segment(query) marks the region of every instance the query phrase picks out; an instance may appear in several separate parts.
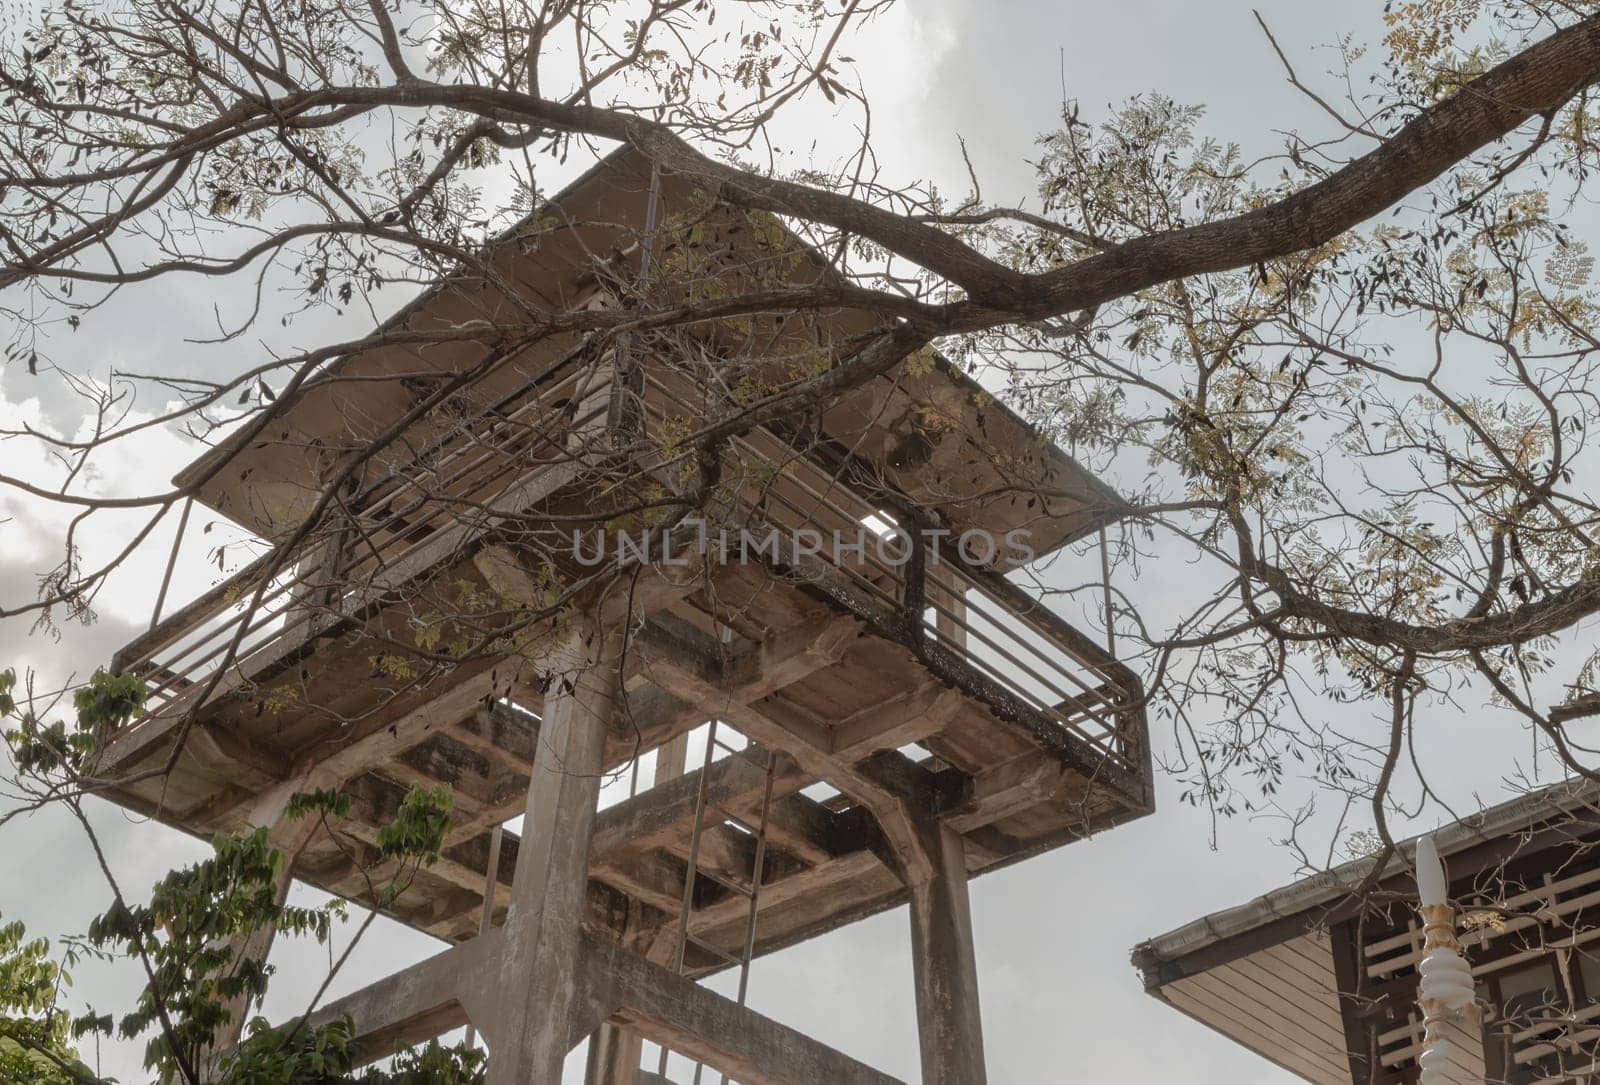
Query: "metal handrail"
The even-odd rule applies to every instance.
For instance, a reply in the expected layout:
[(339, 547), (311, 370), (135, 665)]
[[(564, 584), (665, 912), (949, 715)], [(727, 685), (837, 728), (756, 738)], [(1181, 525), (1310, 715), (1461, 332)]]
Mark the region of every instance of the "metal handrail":
[[(1088, 742), (1103, 755), (1137, 775), (1143, 776), (1140, 719), (1135, 709), (1140, 684), (1130, 670), (1052, 611), (999, 573), (965, 565), (954, 554), (939, 563), (940, 573), (915, 560), (895, 567), (872, 561), (869, 545), (866, 560), (857, 564), (835, 561), (828, 565), (881, 605), (915, 608), (892, 633), (931, 637), (973, 669), (1059, 727)], [(760, 488), (760, 499), (746, 498), (729, 511), (730, 519), (751, 515), (756, 504), (762, 504), (759, 521), (788, 529), (810, 527), (824, 534), (844, 524), (863, 529), (868, 516), (889, 516), (798, 449), (761, 430), (730, 442), (722, 474), (740, 480), (753, 475), (783, 480)], [(652, 376), (645, 383), (658, 394), (646, 396), (645, 431), (661, 433), (668, 429), (667, 404), (687, 414), (697, 409)], [(942, 634), (937, 626), (941, 616), (967, 634), (959, 640)], [(969, 617), (962, 617), (940, 597), (959, 594)], [(761, 450), (764, 443), (786, 457), (782, 463)]]
[[(114, 669), (154, 678), (146, 697), (146, 719), (170, 714), (175, 703), (212, 675), (237, 638), (238, 642), (226, 663), (237, 675), (218, 683), (214, 695), (247, 680), (245, 661), (276, 642), (349, 618), (384, 594), (383, 570), (401, 565), (418, 554), (441, 529), (461, 520), (457, 505), (469, 494), (478, 506), (515, 483), (526, 470), (529, 456), (550, 449), (552, 426), (536, 424), (538, 416), (557, 409), (550, 402), (577, 379), (570, 374), (506, 415), (498, 410), (509, 400), (525, 395), (527, 386), (501, 399), (468, 424), (436, 437), (429, 447), (445, 454), (427, 472), (431, 486), (425, 499), (414, 507), (397, 508), (397, 496), (419, 484), (412, 479), (377, 496), (377, 500), (354, 515), (358, 535), (340, 548), (340, 554), (356, 559), (338, 572), (341, 584), (332, 584), (327, 570), (305, 562), (323, 543), (311, 543), (288, 555), (264, 554), (161, 621), (119, 651), (113, 660)], [(325, 605), (294, 610), (303, 590), (333, 588), (337, 592)], [(566, 421), (568, 430), (591, 423), (605, 413), (603, 405)], [(274, 561), (280, 572), (253, 608), (248, 605)], [(352, 505), (376, 489), (374, 485), (352, 499)], [(382, 551), (372, 553), (373, 537), (381, 539)]]
[[(597, 404), (582, 419), (562, 418), (560, 425), (545, 424), (565, 392), (593, 404), (603, 381), (579, 389), (570, 356), (544, 370), (545, 384), (527, 381), (418, 449), (417, 458), (439, 457), (409, 475), (390, 472), (350, 497), (356, 535), (341, 544), (335, 574), (304, 562), (310, 551), (279, 560), (281, 572), (252, 612), (240, 604), (257, 592), (272, 556), (261, 557), (164, 620), (116, 655), (116, 668), (151, 676), (150, 716), (168, 714), (226, 662), (233, 673), (216, 683), (218, 691), (247, 682), (251, 657), (327, 632), (326, 626), (355, 618), (396, 588), (383, 575), (423, 553), (438, 531), (461, 520), (457, 507), (468, 495), (479, 505), (527, 476), (530, 460), (561, 448), (564, 433), (594, 421), (607, 407)], [(912, 530), (913, 559), (899, 565), (885, 560), (868, 544), (857, 560), (822, 563), (868, 601), (873, 615), (901, 615), (887, 634), (917, 642), (926, 638), (1052, 724), (1086, 741), (1102, 754), (1139, 774), (1137, 680), (1125, 666), (999, 572), (967, 565), (951, 554), (930, 570), (921, 535)], [(828, 534), (845, 528), (871, 535), (870, 519), (893, 517), (806, 453), (762, 428), (729, 440), (723, 455), (728, 519)], [(653, 373), (647, 374), (640, 422), (661, 450), (648, 469), (665, 479), (686, 462), (668, 438), (669, 412), (676, 408), (689, 417), (698, 410)], [(322, 605), (296, 608), (307, 589), (331, 593)], [(944, 632), (941, 620), (961, 635)]]

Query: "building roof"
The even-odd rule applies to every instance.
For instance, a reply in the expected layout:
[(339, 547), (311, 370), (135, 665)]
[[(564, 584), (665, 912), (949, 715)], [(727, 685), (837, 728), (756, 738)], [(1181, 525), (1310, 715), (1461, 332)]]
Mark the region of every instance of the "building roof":
[[(1023, 526), (1033, 550), (1041, 556), (1091, 532), (1123, 503), (1117, 494), (955, 366), (936, 355), (928, 365), (905, 366), (840, 395), (820, 417), (824, 437), (835, 441), (918, 505), (936, 511), (952, 529), (982, 528), (997, 535)], [(267, 539), (296, 525), (317, 495), (316, 477), (336, 455), (377, 437), (416, 400), (415, 373), (458, 371), (482, 358), (487, 348), (467, 340), (444, 343), (384, 345), (337, 359), (283, 401), (270, 426), (244, 424), (177, 474), (175, 484), (196, 487), (197, 500)], [(626, 146), (604, 157), (524, 223), (548, 223), (557, 215), (565, 228), (537, 231), (515, 227), (490, 249), (490, 263), (536, 307), (554, 313), (583, 303), (599, 265), (619, 269), (638, 259), (647, 216), (651, 169), (644, 155)], [(484, 283), (445, 279), (427, 289), (382, 326), (382, 330), (439, 329), (475, 320), (515, 320), (520, 310)], [(857, 309), (823, 313), (806, 334), (821, 332), (836, 359), (883, 325)], [(485, 390), (553, 364), (580, 341), (575, 334), (550, 335), (523, 352), (500, 378), (484, 378)], [(842, 282), (843, 278), (793, 235), (784, 231), (782, 246), (797, 257), (786, 280), (792, 284)], [(690, 205), (697, 192), (688, 177), (661, 172), (659, 190), (665, 212)], [(905, 455), (905, 431), (939, 418), (933, 446)], [(404, 470), (399, 451), (379, 464), (390, 471)], [(396, 450), (418, 441), (395, 441)]]
[[(1418, 952), (1413, 935), (1386, 939), (1381, 945), (1359, 945), (1349, 930), (1366, 903), (1353, 894), (1363, 885), (1408, 899), (1415, 893), (1411, 862), (1418, 836), (1398, 842), (1398, 851), (1374, 879), (1374, 858), (1360, 858), (1276, 889), (1246, 903), (1207, 915), (1138, 945), (1132, 955), (1149, 993), (1304, 1079), (1322, 1085), (1348, 1085), (1369, 1080), (1368, 1052), (1356, 1026), (1351, 996), (1358, 975), (1393, 977), (1412, 965)], [(1587, 819), (1575, 831), (1571, 815), (1594, 809), (1600, 798), (1600, 784), (1572, 778), (1469, 815), (1431, 834), (1456, 884), (1524, 852), (1532, 852), (1593, 830)], [(1481, 1046), (1456, 1043), (1446, 1081), (1451, 1085), (1478, 1085), (1484, 1078)], [(1409, 1064), (1421, 1048), (1406, 1026), (1385, 1032), (1382, 1066), (1390, 1072)]]
[[(1263, 927), (1277, 920), (1301, 918), (1340, 902), (1373, 873), (1374, 859), (1359, 858), (1268, 892), (1244, 904), (1212, 913), (1140, 944), (1134, 951), (1136, 960), (1173, 961)], [(1432, 834), (1441, 857), (1446, 859), (1471, 847), (1526, 830), (1555, 816), (1600, 802), (1600, 785), (1575, 777), (1488, 808), (1440, 828)], [(1400, 854), (1391, 857), (1379, 881), (1409, 875), (1416, 843), (1424, 833), (1397, 842)]]

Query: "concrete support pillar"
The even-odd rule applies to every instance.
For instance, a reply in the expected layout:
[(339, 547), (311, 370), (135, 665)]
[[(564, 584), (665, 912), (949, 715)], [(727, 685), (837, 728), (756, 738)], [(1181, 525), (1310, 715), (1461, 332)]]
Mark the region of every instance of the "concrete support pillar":
[(653, 786), (658, 786), (684, 775), (686, 771), (689, 733), (685, 732), (669, 740), (658, 747), (653, 780)]
[[(641, 1075), (642, 1039), (617, 1025), (605, 1024), (591, 1038), (585, 1085), (637, 1085)], [(684, 732), (657, 748), (653, 785), (658, 786), (684, 774), (687, 760), (688, 734)]]
[(585, 1081), (587, 1085), (636, 1085), (641, 1074), (642, 1038), (617, 1026), (607, 1024), (598, 1029), (591, 1038)]
[(948, 564), (943, 564), (930, 577), (929, 593), (930, 599), (938, 604), (935, 610), (935, 625), (938, 636), (948, 645), (965, 654), (967, 647), (967, 630), (964, 624), (968, 619), (963, 584)]
[(590, 846), (601, 779), (606, 733), (620, 703), (620, 633), (577, 622), (554, 655), (508, 914), (504, 926), (500, 986), (502, 1000), (497, 1026), (490, 1034), (489, 1085), (557, 1085), (568, 1048), (569, 1023), (579, 965)]
[(978, 986), (963, 841), (958, 833), (936, 823), (925, 828), (921, 834), (933, 874), (926, 881), (909, 886), (914, 977), (924, 1085), (982, 1085), (986, 1080)]

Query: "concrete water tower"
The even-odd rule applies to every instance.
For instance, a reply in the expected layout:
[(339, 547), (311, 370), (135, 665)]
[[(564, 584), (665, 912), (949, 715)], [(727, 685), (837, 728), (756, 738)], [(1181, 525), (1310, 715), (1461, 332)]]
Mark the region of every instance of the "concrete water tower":
[[(491, 1082), (556, 1082), (568, 1051), (589, 1037), (591, 1082), (653, 1081), (666, 1056), (640, 1057), (643, 1040), (745, 1082), (843, 1083), (893, 1080), (742, 1005), (751, 959), (909, 902), (924, 1082), (972, 1085), (985, 1079), (967, 880), (1149, 812), (1153, 804), (1142, 689), (1128, 668), (1006, 577), (1008, 570), (1093, 533), (1118, 509), (1115, 495), (959, 372), (925, 351), (852, 390), (809, 399), (799, 413), (740, 417), (772, 390), (822, 373), (887, 330), (856, 312), (784, 308), (782, 290), (843, 281), (774, 219), (735, 211), (627, 150), (609, 156), (489, 250), (479, 265), (437, 282), (386, 326), (384, 339), (332, 362), (184, 470), (177, 483), (272, 549), (126, 646), (114, 662), (149, 681), (148, 714), (111, 739), (99, 767), (127, 781), (113, 798), (197, 835), (267, 824), (297, 878), (440, 937), (449, 948), (321, 1011), (352, 1016), (369, 1057), (468, 1024), (488, 1043)], [(450, 785), (455, 804), (443, 854), (396, 899), (372, 899), (378, 831), (414, 783)], [(288, 795), (312, 786), (341, 786), (353, 799), (349, 816), (324, 830), (282, 817)], [(766, 289), (772, 307), (683, 326), (650, 315)], [(631, 774), (628, 798), (597, 809), (604, 774)], [(736, 968), (739, 996), (726, 999), (695, 981)], [(705, 755), (685, 764), (690, 733)]]

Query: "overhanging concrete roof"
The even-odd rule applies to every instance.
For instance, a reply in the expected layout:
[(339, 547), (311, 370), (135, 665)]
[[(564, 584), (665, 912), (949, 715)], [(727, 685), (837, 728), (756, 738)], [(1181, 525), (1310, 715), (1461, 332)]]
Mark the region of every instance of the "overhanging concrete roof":
[[(933, 365), (912, 373), (905, 365), (836, 397), (819, 419), (824, 437), (838, 441), (923, 508), (937, 510), (957, 532), (975, 526), (998, 534), (1026, 525), (1033, 549), (1041, 556), (1091, 532), (1123, 504), (1121, 497), (962, 371), (937, 356)], [(177, 474), (174, 482), (195, 489), (197, 500), (268, 539), (299, 521), (318, 489), (314, 482), (331, 458), (380, 433), (415, 401), (407, 374), (456, 372), (478, 361), (487, 349), (465, 339), (435, 344), (386, 344), (337, 359), (279, 404), (273, 423), (255, 435), (245, 424)], [(581, 303), (597, 263), (637, 259), (637, 239), (644, 227), (651, 172), (648, 158), (625, 146), (600, 160), (525, 221), (542, 222), (556, 214), (566, 225), (529, 243), (516, 227), (488, 251), (497, 272), (535, 305), (556, 313)], [(380, 328), (436, 330), (487, 319), (515, 321), (519, 310), (504, 295), (479, 282), (444, 280), (429, 287)], [(899, 463), (893, 423), (933, 415), (943, 420), (937, 449), (925, 462)], [(818, 314), (832, 350), (857, 341), (884, 326), (859, 309)], [(837, 272), (798, 238), (785, 232), (781, 251), (803, 255), (786, 279), (796, 284), (843, 282)], [(515, 359), (512, 371), (534, 372), (572, 350), (580, 337), (569, 333), (536, 342)], [(660, 192), (667, 211), (693, 198), (693, 179), (662, 172)], [(400, 453), (385, 468), (402, 467)]]

